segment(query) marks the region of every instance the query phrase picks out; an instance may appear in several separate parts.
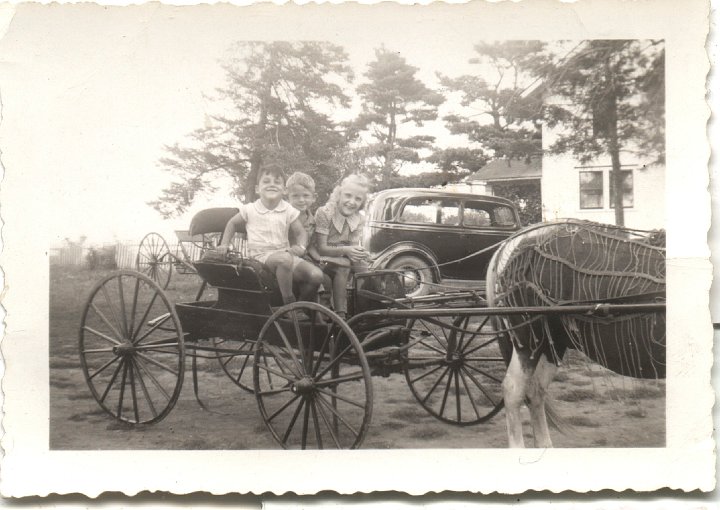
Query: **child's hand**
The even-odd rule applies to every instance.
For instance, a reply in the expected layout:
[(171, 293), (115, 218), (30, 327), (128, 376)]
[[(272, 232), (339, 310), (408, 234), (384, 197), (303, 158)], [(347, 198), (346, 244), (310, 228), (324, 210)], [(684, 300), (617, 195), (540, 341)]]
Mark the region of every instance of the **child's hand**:
[(303, 257), (305, 255), (306, 249), (303, 247), (299, 245), (294, 245), (290, 247), (289, 252), (294, 255), (299, 257)]
[(362, 247), (354, 246), (348, 250), (347, 256), (354, 262), (359, 262), (368, 258), (369, 254)]

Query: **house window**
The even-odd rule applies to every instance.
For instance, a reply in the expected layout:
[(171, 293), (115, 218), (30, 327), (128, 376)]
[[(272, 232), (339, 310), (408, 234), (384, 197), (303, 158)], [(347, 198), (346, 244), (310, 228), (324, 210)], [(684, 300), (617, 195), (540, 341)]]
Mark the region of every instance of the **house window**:
[[(633, 207), (634, 194), (633, 191), (633, 172), (630, 170), (621, 171), (622, 177), (622, 202), (623, 208), (629, 207)], [(609, 179), (610, 199), (610, 208), (615, 208), (615, 194), (613, 174), (611, 170)]]
[(579, 196), (581, 209), (599, 209), (603, 208), (603, 171), (581, 171), (579, 174)]

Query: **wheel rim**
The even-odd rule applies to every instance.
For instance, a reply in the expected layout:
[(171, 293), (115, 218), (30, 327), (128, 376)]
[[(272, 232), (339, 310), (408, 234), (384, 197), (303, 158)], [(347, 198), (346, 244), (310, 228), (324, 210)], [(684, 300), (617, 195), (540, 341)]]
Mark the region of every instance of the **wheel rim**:
[[(263, 419), (275, 439), (286, 449), (335, 449), (358, 448), (366, 435), (372, 415), (372, 387), (369, 366), (356, 336), (341, 318), (326, 308), (315, 303), (299, 302), (281, 308), (272, 315), (263, 327), (256, 345), (253, 372), (256, 399)], [(312, 321), (299, 321), (295, 311), (304, 311)], [(328, 323), (314, 326), (318, 317), (324, 318)], [(268, 372), (274, 376), (272, 385), (268, 384), (266, 376)]]
[(134, 424), (154, 423), (165, 417), (177, 401), (182, 385), (184, 370), (184, 337), (178, 316), (159, 285), (146, 276), (133, 271), (120, 271), (107, 276), (94, 287), (86, 304), (81, 321), (79, 344), (81, 364), (86, 381), (94, 397), (102, 409), (119, 421)]
[(402, 279), (404, 289), (407, 296), (412, 296), (420, 290), (424, 282), (421, 272), (410, 266), (402, 266), (396, 269), (400, 272)]
[[(227, 349), (234, 352), (216, 352), (218, 361), (224, 373), (240, 388), (250, 393), (254, 393), (253, 380), (253, 359), (255, 342), (250, 340), (244, 341), (239, 341), (214, 338), (213, 341), (216, 348)], [(274, 377), (271, 372), (267, 371), (264, 376), (267, 380), (269, 386), (273, 385)], [(262, 361), (266, 364), (270, 363), (265, 354)]]
[(167, 287), (171, 278), (172, 268), (172, 257), (169, 246), (163, 237), (158, 234), (153, 232), (146, 235), (140, 243), (136, 260), (136, 268), (138, 271), (157, 283), (164, 289)]
[(411, 323), (410, 347), (404, 365), (405, 377), (413, 394), (422, 407), (432, 415), (444, 422), (463, 426), (481, 423), (490, 419), (503, 408), (502, 383), (506, 366), (497, 343), (497, 339), (489, 327), (489, 319), (480, 317), (459, 317), (451, 321), (443, 321), (438, 325), (425, 320), (418, 320)]

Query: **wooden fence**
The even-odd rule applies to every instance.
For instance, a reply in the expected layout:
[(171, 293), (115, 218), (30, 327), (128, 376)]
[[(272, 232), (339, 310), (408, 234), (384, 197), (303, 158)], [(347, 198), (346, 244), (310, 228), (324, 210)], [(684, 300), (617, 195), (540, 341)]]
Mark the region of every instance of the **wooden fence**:
[[(52, 248), (49, 253), (50, 257), (50, 264), (60, 266), (86, 266), (89, 248), (76, 245), (71, 245), (58, 248)], [(118, 269), (135, 269), (137, 256), (140, 245), (136, 242), (120, 242), (113, 244), (108, 244), (92, 247), (98, 250), (108, 249), (112, 250), (114, 247), (115, 257), (115, 262)], [(201, 250), (200, 246), (190, 243), (185, 243), (184, 247), (187, 255), (190, 260), (198, 260), (201, 256)], [(181, 259), (186, 258), (181, 250), (178, 243), (169, 244), (170, 253)]]

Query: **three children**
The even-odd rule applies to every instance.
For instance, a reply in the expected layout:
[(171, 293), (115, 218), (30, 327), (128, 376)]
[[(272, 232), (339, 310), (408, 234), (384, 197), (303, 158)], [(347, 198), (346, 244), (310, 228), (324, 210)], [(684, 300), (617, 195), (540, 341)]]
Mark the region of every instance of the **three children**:
[[(256, 188), (259, 197), (255, 202), (242, 205), (239, 213), (228, 222), (219, 249), (221, 253), (227, 252), (229, 241), (235, 232), (244, 229), (247, 235), (248, 255), (267, 265), (275, 274), (285, 304), (295, 301), (293, 287), (297, 288), (299, 300), (316, 301), (318, 288), (323, 282), (323, 270), (331, 279), (334, 310), (343, 318), (347, 312), (346, 286), (351, 272), (366, 270), (368, 254), (360, 245), (361, 236), (364, 219), (360, 212), (366, 204), (369, 187), (368, 179), (358, 175), (352, 175), (346, 178), (336, 187), (327, 203), (313, 216), (309, 209), (316, 200), (315, 183), (309, 175), (299, 172), (292, 174), (286, 182), (281, 169), (274, 165), (267, 165), (260, 171)], [(287, 191), (288, 203), (282, 196)], [(322, 265), (322, 270), (315, 263)]]

